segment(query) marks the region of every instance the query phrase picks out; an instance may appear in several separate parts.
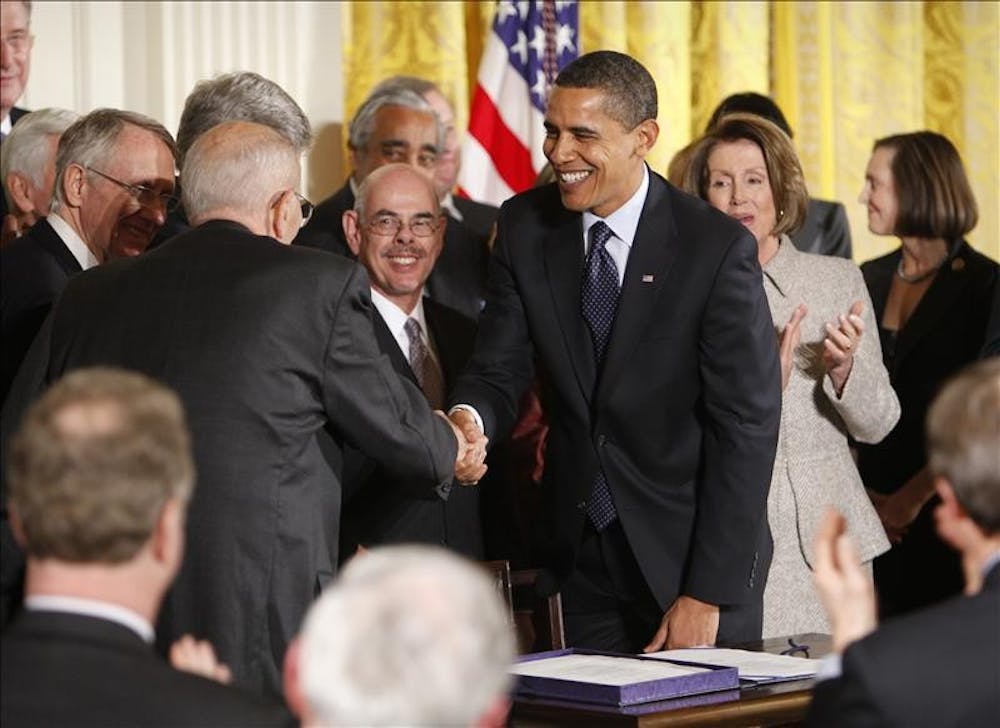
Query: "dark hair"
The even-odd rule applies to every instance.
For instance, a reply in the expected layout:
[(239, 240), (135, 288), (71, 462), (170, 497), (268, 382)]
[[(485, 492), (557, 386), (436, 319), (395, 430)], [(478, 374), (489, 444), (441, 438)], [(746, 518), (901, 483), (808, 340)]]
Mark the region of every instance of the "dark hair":
[(555, 85), (564, 88), (599, 89), (604, 95), (604, 112), (630, 131), (647, 119), (656, 119), (658, 113), (656, 84), (648, 70), (635, 59), (625, 54), (606, 50), (592, 52), (579, 57), (563, 69), (556, 78)]
[(974, 228), (978, 220), (978, 207), (957, 149), (945, 136), (931, 131), (919, 131), (890, 136), (877, 140), (872, 149), (886, 148), (895, 151), (890, 165), (898, 204), (898, 214), (893, 234), (933, 238), (942, 238), (950, 242), (956, 241)]
[(723, 116), (736, 113), (746, 113), (765, 118), (776, 125), (791, 138), (793, 133), (782, 111), (770, 97), (754, 92), (743, 92), (730, 95), (721, 102), (714, 111), (706, 127), (706, 133), (717, 125)]
[(760, 116), (744, 113), (724, 116), (697, 144), (686, 170), (684, 188), (690, 193), (707, 200), (709, 178), (708, 159), (713, 149), (720, 143), (749, 140), (760, 148), (765, 161), (769, 183), (778, 217), (773, 231), (775, 235), (791, 232), (799, 228), (806, 218), (809, 197), (804, 178), (804, 174), (790, 139), (777, 125)]

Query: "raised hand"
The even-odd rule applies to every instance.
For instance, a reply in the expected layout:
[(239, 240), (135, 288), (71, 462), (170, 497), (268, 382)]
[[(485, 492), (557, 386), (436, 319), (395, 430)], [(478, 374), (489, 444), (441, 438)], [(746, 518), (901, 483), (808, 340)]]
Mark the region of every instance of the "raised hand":
[(779, 342), (779, 356), (781, 369), (782, 392), (787, 386), (794, 363), (794, 353), (800, 343), (800, 325), (808, 310), (804, 304), (800, 304), (795, 310), (782, 331)]
[(864, 303), (859, 300), (853, 303), (847, 315), (841, 314), (836, 322), (828, 322), (825, 326), (827, 336), (824, 340), (823, 362), (839, 397), (842, 392), (852, 368), (854, 355), (865, 329), (861, 315), (864, 310)]
[(475, 485), (483, 476), (487, 470), (485, 463), (486, 451), (488, 440), (475, 422), (475, 418), (469, 412), (459, 409), (449, 416), (439, 411), (435, 412), (448, 422), (455, 434), (458, 447), (455, 468), (455, 479), (462, 485)]
[(840, 653), (851, 643), (873, 631), (877, 623), (874, 587), (871, 579), (862, 567), (859, 555), (846, 530), (846, 521), (840, 513), (830, 507), (825, 513), (815, 539), (814, 580), (820, 598), (826, 609), (832, 627), (834, 651)]

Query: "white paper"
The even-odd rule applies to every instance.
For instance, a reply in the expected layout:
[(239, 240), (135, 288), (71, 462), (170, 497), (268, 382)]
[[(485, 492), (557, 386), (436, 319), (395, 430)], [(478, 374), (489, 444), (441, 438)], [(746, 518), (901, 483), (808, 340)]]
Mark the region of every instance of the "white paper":
[(760, 681), (812, 677), (817, 673), (821, 660), (736, 649), (707, 647), (669, 650), (645, 654), (646, 657), (697, 662), (738, 668), (740, 678), (745, 680)]
[(659, 661), (647, 661), (615, 656), (572, 654), (514, 664), (509, 671), (513, 674), (524, 676), (552, 678), (593, 684), (618, 686), (688, 675), (709, 671), (711, 669), (676, 665)]

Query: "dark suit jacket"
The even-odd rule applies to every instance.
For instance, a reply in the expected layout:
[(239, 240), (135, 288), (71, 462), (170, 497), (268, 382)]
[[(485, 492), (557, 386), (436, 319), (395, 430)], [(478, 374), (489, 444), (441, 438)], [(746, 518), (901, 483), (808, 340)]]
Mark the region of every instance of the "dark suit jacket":
[(339, 457), (345, 443), (358, 447), (395, 470), (442, 484), (452, 481), (456, 443), (451, 429), (431, 412), (420, 389), (399, 378), (377, 348), (372, 331), (369, 280), (362, 268), (341, 258), (281, 244), (270, 238), (256, 236), (234, 222), (210, 221), (137, 258), (103, 265), (74, 278), (52, 313), (50, 380), (69, 369), (101, 363), (142, 371), (174, 388), (185, 403), (199, 479), (188, 512), (186, 553), (182, 569), (164, 605), (158, 635), (168, 644), (186, 631), (211, 640), (240, 687), (279, 693), (281, 660), (287, 643), (299, 628), (307, 607), (336, 571), (340, 504)]
[(0, 657), (0, 723), (7, 728), (46, 726), (164, 726), (272, 726), (286, 724), (279, 710), (263, 707), (235, 689), (225, 687), (207, 679), (172, 669), (132, 631), (121, 625), (98, 618), (58, 612), (27, 611), (3, 635)]
[[(426, 284), (427, 293), (430, 298), (473, 319), (478, 319), (485, 293), (485, 281), (488, 258), (487, 238), (478, 234), (449, 216), (445, 233), (442, 251)], [(310, 221), (295, 239), (294, 244), (321, 249), (351, 258), (355, 257), (348, 247), (342, 224), (342, 214), (353, 207), (355, 201), (349, 180), (339, 191), (318, 205)]]
[(452, 199), (455, 206), (462, 215), (462, 224), (476, 234), (487, 240), (491, 233), (499, 212), (498, 207), (470, 199), (453, 195)]
[[(6, 198), (5, 189), (6, 180), (0, 180), (0, 223), (7, 214), (9, 211)], [(17, 107), (13, 107), (10, 112), (10, 117), (12, 126), (16, 124), (20, 118), (29, 113), (29, 110)]]
[(961, 596), (916, 613), (885, 622), (872, 634), (848, 647), (843, 656), (840, 678), (822, 681), (815, 687), (807, 724), (816, 727), (838, 727), (897, 726), (909, 728), (985, 728), (1000, 725), (1000, 566), (995, 566), (986, 577), (982, 591), (973, 597)]
[(651, 171), (649, 189), (631, 251), (603, 371), (598, 381), (591, 340), (581, 313), (580, 295), (584, 256), (581, 215), (564, 209), (555, 184), (512, 197), (501, 209), (491, 267), (489, 292), (472, 361), (452, 394), (452, 402), (476, 406), (492, 439), (512, 426), (519, 397), (532, 379), (534, 356), (542, 368), (542, 402), (549, 424), (541, 498), (541, 533), (549, 535), (545, 562), (560, 581), (571, 573), (584, 524), (586, 504), (599, 467), (604, 469), (624, 531), (652, 594), (664, 609), (682, 592), (714, 604), (732, 605), (750, 601), (756, 560), (754, 547), (762, 530), (780, 417), (780, 379), (775, 335), (763, 289), (755, 240), (741, 225), (673, 187)]
[(852, 259), (852, 245), (849, 224), (845, 208), (841, 203), (810, 198), (809, 200), (807, 216), (801, 228), (790, 236), (797, 249), (804, 252), (836, 256)]
[(45, 218), (37, 222), (28, 233), (0, 249), (0, 336), (2, 340), (2, 371), (0, 382), (0, 404), (4, 400), (22, 361), (51, 307), (71, 276), (82, 271), (81, 266)]
[[(360, 545), (369, 546), (385, 543), (416, 542), (442, 545), (475, 560), (483, 559), (483, 540), (479, 495), (484, 483), (470, 487), (450, 484), (451, 488), (435, 491), (434, 483), (393, 475), (370, 460), (371, 466), (353, 477), (354, 482), (347, 483), (349, 468), (345, 466), (345, 496), (341, 530), (342, 558), (350, 557)], [(430, 299), (424, 299), (425, 317), (441, 363), (446, 389), (450, 388), (471, 355), (476, 329), (474, 321)], [(398, 374), (417, 384), (412, 369), (385, 322), (376, 310), (373, 315), (377, 342), (381, 351), (387, 356)], [(346, 461), (357, 455), (356, 451), (345, 454)]]

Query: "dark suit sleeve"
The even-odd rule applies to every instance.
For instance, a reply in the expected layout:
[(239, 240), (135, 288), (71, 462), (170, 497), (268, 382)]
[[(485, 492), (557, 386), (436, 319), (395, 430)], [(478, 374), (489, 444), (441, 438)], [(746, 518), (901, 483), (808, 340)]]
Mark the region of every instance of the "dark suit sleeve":
[(457, 446), (453, 432), (445, 422), (433, 413), (420, 389), (397, 375), (388, 359), (378, 349), (372, 323), (372, 309), (368, 277), (361, 266), (354, 266), (336, 306), (327, 347), (323, 387), (326, 410), (336, 428), (344, 434), (348, 442), (396, 472), (432, 480), (438, 486), (452, 482)]
[(754, 549), (766, 517), (765, 505), (771, 477), (780, 420), (781, 393), (777, 341), (763, 287), (755, 240), (745, 232), (729, 249), (718, 270), (702, 322), (699, 355), (706, 417), (702, 476), (693, 542), (685, 593), (712, 604), (738, 604), (749, 598), (749, 587), (756, 560)]
[(513, 425), (517, 416), (519, 398), (532, 380), (534, 370), (533, 361), (534, 351), (522, 301), (512, 272), (509, 247), (501, 222), (501, 228), (489, 266), (487, 305), (479, 319), (479, 328), (471, 362), (451, 393), (450, 402), (467, 404), (476, 408), (482, 418), (486, 435), (492, 440), (502, 437)]

